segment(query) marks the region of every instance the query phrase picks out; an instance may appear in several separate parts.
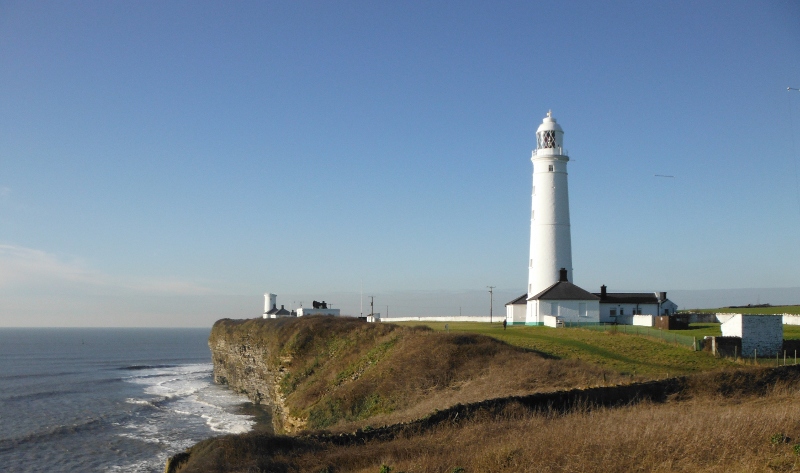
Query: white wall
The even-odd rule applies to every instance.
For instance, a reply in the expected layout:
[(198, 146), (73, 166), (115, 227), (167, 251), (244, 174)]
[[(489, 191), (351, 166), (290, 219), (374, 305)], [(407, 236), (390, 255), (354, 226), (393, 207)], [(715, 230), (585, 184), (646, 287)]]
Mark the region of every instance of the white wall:
[(731, 316), (721, 326), (722, 336), (742, 337), (742, 356), (751, 356), (756, 349), (759, 356), (773, 356), (781, 352), (783, 341), (782, 315), (759, 315), (725, 314)]
[(557, 328), (558, 318), (554, 316), (548, 315), (542, 316), (544, 325), (548, 327)]
[[(678, 310), (678, 305), (668, 299), (661, 304), (661, 313), (656, 315), (670, 315), (675, 314)], [(665, 314), (665, 309), (669, 313)]]
[(541, 301), (534, 301), (538, 303), (538, 310), (541, 321), (544, 322), (543, 316), (554, 316), (566, 323), (595, 323), (599, 322), (599, 301), (576, 301), (572, 300), (562, 301)]
[[(741, 314), (729, 313), (716, 313), (716, 318), (719, 323), (723, 324), (732, 319), (738, 315), (742, 315)], [(735, 336), (739, 336), (741, 335), (737, 335)], [(724, 333), (723, 336), (725, 336)]]
[(506, 306), (506, 319), (509, 324), (516, 323), (524, 323), (526, 320), (526, 304), (510, 304)]
[(782, 323), (786, 325), (800, 325), (800, 315), (790, 314), (783, 314), (782, 317)]
[(340, 309), (325, 309), (303, 308), (299, 308), (297, 311), (297, 317), (315, 315), (319, 315), (340, 316)]
[[(378, 321), (387, 323), (409, 321), (432, 322), (490, 322), (490, 316), (410, 316), (408, 317), (385, 317), (378, 319)], [(501, 314), (491, 318), (491, 323), (501, 323), (504, 319)]]
[[(621, 321), (626, 319), (620, 319), (620, 315), (629, 319), (633, 315), (635, 310), (641, 309), (641, 315), (658, 315), (659, 304), (628, 304), (606, 303), (600, 303), (600, 320), (604, 322), (610, 322), (625, 323)], [(616, 320), (609, 314), (613, 308), (616, 312)]]

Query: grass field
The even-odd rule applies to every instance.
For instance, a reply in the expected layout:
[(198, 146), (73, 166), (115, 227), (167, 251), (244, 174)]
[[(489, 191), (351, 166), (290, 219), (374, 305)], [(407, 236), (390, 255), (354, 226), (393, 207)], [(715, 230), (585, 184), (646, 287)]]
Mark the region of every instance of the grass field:
[[(404, 322), (403, 325), (425, 325), (440, 331), (445, 330), (445, 324), (450, 332), (463, 332), (487, 335), (517, 346), (533, 350), (544, 355), (565, 359), (580, 359), (628, 375), (634, 374), (649, 378), (719, 369), (735, 365), (729, 360), (716, 358), (705, 352), (695, 352), (688, 348), (645, 337), (620, 333), (599, 332), (580, 329), (556, 329), (540, 326), (509, 326), (505, 331), (501, 324), (472, 323)], [(703, 324), (695, 329), (687, 331), (675, 331), (683, 335), (696, 336), (719, 334), (719, 324)]]
[(754, 314), (796, 314), (800, 315), (800, 305), (792, 305), (788, 306), (755, 307), (732, 308), (728, 307), (709, 309), (693, 309), (682, 311), (680, 312), (699, 313), (731, 313)]

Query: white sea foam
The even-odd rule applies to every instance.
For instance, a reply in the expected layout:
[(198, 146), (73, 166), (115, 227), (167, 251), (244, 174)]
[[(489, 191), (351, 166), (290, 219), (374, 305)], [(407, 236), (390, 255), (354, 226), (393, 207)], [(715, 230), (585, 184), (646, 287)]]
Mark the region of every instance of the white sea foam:
[(214, 433), (243, 433), (249, 431), (255, 423), (252, 417), (236, 413), (238, 406), (247, 401), (245, 397), (234, 393), (225, 388), (213, 384), (211, 378), (212, 364), (194, 364), (169, 367), (156, 367), (139, 370), (136, 375), (125, 379), (128, 382), (141, 385), (143, 396), (139, 398), (128, 398), (127, 403), (135, 405), (153, 405), (159, 410), (143, 417), (135, 417), (123, 427), (129, 431), (119, 435), (149, 443), (188, 443), (188, 445), (175, 448), (185, 448), (195, 442), (178, 440), (183, 436), (174, 431), (176, 425), (195, 425), (197, 430), (202, 430), (202, 426)]

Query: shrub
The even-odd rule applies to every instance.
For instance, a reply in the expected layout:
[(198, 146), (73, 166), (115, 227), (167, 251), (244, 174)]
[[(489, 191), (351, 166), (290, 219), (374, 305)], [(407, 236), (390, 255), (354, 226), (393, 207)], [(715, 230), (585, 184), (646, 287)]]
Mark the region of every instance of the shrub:
[(787, 438), (786, 437), (783, 433), (776, 433), (771, 436), (770, 437), (770, 443), (775, 446), (779, 445), (786, 442)]

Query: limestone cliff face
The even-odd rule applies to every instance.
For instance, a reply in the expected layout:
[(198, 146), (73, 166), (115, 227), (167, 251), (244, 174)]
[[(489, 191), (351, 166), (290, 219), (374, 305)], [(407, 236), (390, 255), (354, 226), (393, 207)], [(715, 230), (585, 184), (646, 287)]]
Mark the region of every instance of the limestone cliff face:
[(253, 337), (251, 327), (237, 324), (233, 321), (223, 320), (216, 323), (209, 339), (209, 346), (211, 350), (214, 369), (214, 382), (221, 384), (226, 384), (233, 390), (247, 395), (252, 402), (271, 406), (274, 432), (295, 432), (305, 427), (305, 421), (289, 415), (285, 406), (285, 400), (280, 391), (279, 384), (285, 370), (283, 364), (291, 360), (285, 359), (278, 359), (276, 364), (276, 354), (270, 353), (268, 345), (261, 342)]

